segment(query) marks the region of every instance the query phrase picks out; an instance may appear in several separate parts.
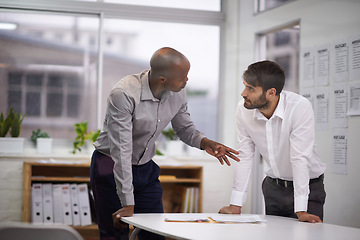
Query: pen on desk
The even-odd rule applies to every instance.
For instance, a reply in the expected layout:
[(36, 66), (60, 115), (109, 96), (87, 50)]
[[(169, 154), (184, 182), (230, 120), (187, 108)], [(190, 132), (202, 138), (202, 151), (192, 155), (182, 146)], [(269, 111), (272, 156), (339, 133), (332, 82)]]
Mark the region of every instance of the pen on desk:
[(209, 220), (207, 219), (199, 219), (197, 220), (195, 221), (200, 223), (203, 222), (209, 222)]

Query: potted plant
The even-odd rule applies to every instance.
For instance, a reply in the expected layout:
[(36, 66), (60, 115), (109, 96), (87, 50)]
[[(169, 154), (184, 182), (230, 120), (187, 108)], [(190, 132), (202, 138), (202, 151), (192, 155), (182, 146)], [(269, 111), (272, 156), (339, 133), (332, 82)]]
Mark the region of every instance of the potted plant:
[[(0, 119), (0, 152), (5, 153), (23, 153), (24, 139), (19, 137), (21, 130), (21, 125), (23, 120), (26, 115), (25, 113), (24, 117), (21, 113), (15, 113), (12, 107), (11, 107), (9, 112), (7, 116), (6, 116), (2, 113), (1, 112)], [(9, 133), (11, 137), (6, 137), (8, 133)]]
[(100, 130), (87, 132), (89, 131), (87, 129), (88, 127), (88, 123), (87, 121), (85, 122), (75, 123), (74, 126), (75, 126), (75, 130), (77, 135), (73, 143), (73, 149), (72, 153), (74, 154), (78, 151), (82, 151), (82, 149), (86, 144), (86, 142), (90, 142), (91, 143), (95, 142), (97, 138), (100, 133)]
[(36, 131), (32, 131), (32, 135), (31, 137), (32, 143), (33, 141), (36, 146), (37, 150), (37, 153), (51, 153), (52, 151), (52, 138), (50, 138), (50, 135), (46, 132), (40, 130), (42, 129), (37, 129)]
[(168, 156), (181, 156), (183, 153), (184, 144), (183, 143), (178, 137), (176, 134), (176, 133), (171, 127), (166, 130), (163, 130), (162, 133), (168, 141), (166, 143), (166, 152)]

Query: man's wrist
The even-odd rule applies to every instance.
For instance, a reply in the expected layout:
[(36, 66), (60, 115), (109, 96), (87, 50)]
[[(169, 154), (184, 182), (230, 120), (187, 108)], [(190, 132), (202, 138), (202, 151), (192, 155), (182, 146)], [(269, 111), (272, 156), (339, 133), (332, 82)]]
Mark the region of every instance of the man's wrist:
[(237, 205), (230, 204), (231, 209), (232, 207), (232, 212), (236, 214), (241, 214), (241, 211), (242, 207)]
[(205, 150), (206, 149), (207, 141), (209, 141), (209, 139), (205, 137), (203, 138), (202, 139), (200, 143), (200, 148), (201, 150)]
[(297, 217), (299, 218), (303, 215), (308, 213), (305, 211), (298, 211), (300, 212), (296, 212)]

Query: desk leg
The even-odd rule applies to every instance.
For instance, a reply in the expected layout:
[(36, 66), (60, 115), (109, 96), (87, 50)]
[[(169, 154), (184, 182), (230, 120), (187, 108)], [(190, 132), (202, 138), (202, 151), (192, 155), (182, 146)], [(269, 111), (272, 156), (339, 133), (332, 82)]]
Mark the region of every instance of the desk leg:
[(136, 237), (140, 231), (141, 229), (137, 227), (135, 228), (134, 229), (131, 235), (129, 240), (135, 240), (136, 238)]

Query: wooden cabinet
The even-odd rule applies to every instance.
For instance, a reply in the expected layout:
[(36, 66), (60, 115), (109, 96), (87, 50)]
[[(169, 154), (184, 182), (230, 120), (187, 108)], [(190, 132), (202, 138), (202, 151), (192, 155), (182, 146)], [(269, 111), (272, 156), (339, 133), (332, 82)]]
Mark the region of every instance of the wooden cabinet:
[[(23, 180), (22, 203), (22, 222), (31, 222), (31, 187), (33, 183), (88, 183), (90, 188), (90, 163), (75, 163), (73, 164), (61, 163), (27, 162), (24, 162), (23, 167)], [(184, 166), (160, 166), (161, 170), (160, 180), (163, 188), (163, 199), (166, 212), (174, 212), (174, 208), (166, 208), (169, 204), (169, 203), (182, 201), (182, 193), (177, 190), (189, 187), (195, 187), (199, 189), (198, 203), (198, 209), (201, 213), (202, 205), (202, 166), (197, 166), (188, 165)], [(98, 229), (95, 223), (93, 225), (85, 226), (72, 226), (85, 238), (98, 238)]]
[(197, 188), (198, 190), (197, 205), (198, 212), (202, 212), (202, 166), (185, 165), (181, 166), (170, 166), (160, 165), (161, 172), (160, 175), (160, 180), (163, 190), (163, 203), (165, 212), (183, 212), (183, 204), (186, 188)]
[[(61, 164), (34, 162), (24, 162), (23, 167), (23, 180), (22, 203), (22, 222), (31, 222), (31, 187), (33, 183), (86, 183), (90, 186), (90, 164), (86, 163), (78, 164), (69, 164), (65, 163)], [(98, 238), (98, 228), (95, 223), (87, 226), (71, 226), (75, 229), (85, 238)]]

